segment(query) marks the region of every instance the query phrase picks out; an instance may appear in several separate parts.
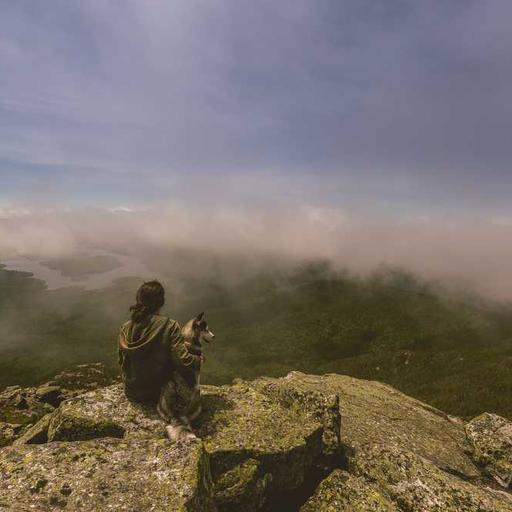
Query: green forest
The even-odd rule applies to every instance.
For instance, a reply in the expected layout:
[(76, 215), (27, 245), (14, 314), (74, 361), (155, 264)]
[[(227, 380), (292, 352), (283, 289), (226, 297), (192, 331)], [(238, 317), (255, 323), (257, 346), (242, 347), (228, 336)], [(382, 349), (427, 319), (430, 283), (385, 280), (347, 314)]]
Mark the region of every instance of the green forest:
[[(326, 262), (314, 262), (291, 267), (258, 272), (233, 282), (214, 277), (188, 278), (178, 284), (165, 282), (169, 298), (163, 313), (183, 322), (204, 310), (211, 328), (217, 334), (215, 343), (205, 348), (206, 361), (203, 368), (202, 383), (227, 384), (236, 377), (279, 376), (293, 370), (315, 373), (339, 373), (384, 382), (454, 415), (471, 417), (483, 411), (494, 412), (512, 419), (512, 305), (489, 302), (474, 296), (449, 295), (436, 286), (399, 269), (383, 269), (363, 278), (335, 270)], [(119, 325), (128, 318), (128, 309), (142, 280), (136, 277), (119, 279), (111, 287), (89, 291), (76, 287), (48, 290), (45, 284), (28, 273), (1, 269), (0, 274), (0, 387), (14, 384), (27, 385), (36, 384), (75, 364), (103, 361), (114, 374), (117, 370), (116, 336)]]

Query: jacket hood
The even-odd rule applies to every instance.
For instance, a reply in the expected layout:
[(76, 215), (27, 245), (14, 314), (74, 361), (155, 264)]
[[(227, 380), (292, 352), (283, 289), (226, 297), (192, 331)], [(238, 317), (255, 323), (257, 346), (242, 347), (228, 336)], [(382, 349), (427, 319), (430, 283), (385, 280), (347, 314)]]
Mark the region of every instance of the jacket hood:
[(135, 323), (131, 321), (124, 323), (121, 327), (119, 337), (119, 344), (121, 349), (126, 350), (136, 350), (146, 346), (154, 341), (159, 339), (163, 331), (166, 327), (169, 321), (168, 317), (157, 315), (152, 315), (146, 324)]

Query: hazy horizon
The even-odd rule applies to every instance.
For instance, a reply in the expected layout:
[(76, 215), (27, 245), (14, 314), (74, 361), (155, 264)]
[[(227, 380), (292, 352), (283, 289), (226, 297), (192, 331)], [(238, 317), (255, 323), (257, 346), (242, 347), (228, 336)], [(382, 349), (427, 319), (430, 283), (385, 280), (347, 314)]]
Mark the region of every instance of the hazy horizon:
[(512, 84), (510, 16), (512, 5), (504, 0), (481, 2), (374, 2), (355, 0), (313, 2), (284, 0), (280, 2), (216, 1), (97, 1), (41, 3), (21, 0), (4, 3), (0, 26), (0, 261), (67, 257), (94, 250), (105, 250), (134, 256), (142, 266), (147, 252), (190, 248), (227, 257), (238, 254), (263, 262), (272, 257), (296, 260), (323, 258), (351, 271), (365, 273), (382, 265), (399, 266), (428, 278), (464, 286), (492, 298), (512, 300), (512, 210), (511, 206), (512, 118), (509, 98)]
[[(294, 205), (246, 211), (224, 209), (213, 212), (193, 212), (175, 205), (153, 206), (136, 210), (121, 209), (85, 209), (4, 211), (0, 217), (0, 262), (16, 266), (16, 261), (24, 260), (21, 269), (31, 271), (43, 279), (45, 274), (56, 276), (55, 270), (43, 269), (39, 262), (78, 258), (86, 254), (115, 254), (121, 261), (105, 274), (93, 272), (97, 279), (87, 284), (89, 277), (78, 279), (78, 283), (87, 286), (106, 286), (114, 278), (129, 275), (143, 278), (162, 277), (159, 268), (145, 265), (157, 261), (166, 261), (165, 268), (173, 270), (173, 251), (196, 252), (206, 260), (212, 256), (229, 268), (230, 257), (243, 260), (241, 272), (262, 270), (272, 260), (287, 265), (321, 259), (329, 261), (337, 268), (365, 275), (383, 266), (403, 268), (425, 279), (438, 281), (448, 288), (463, 289), (494, 299), (509, 301), (512, 297), (512, 281), (503, 278), (512, 273), (512, 221), (506, 218), (420, 216), (410, 217), (357, 216), (338, 209), (316, 206)], [(188, 274), (206, 277), (214, 270), (195, 256)], [(69, 278), (62, 281), (62, 285), (78, 284)]]

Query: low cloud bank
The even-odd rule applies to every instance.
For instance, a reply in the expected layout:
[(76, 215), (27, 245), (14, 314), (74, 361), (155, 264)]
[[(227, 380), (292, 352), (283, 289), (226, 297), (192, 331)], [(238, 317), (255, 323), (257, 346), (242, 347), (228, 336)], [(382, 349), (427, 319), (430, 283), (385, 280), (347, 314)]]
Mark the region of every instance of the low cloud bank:
[(137, 209), (123, 208), (109, 209), (0, 209), (0, 262), (22, 257), (45, 259), (68, 257), (91, 250), (116, 252), (143, 259), (146, 254), (172, 254), (176, 249), (201, 251), (219, 257), (242, 256), (251, 261), (266, 261), (270, 258), (294, 262), (320, 258), (331, 260), (336, 266), (363, 274), (383, 265), (398, 266), (430, 279), (435, 279), (447, 284), (463, 285), (488, 297), (507, 300), (512, 299), (512, 218), (476, 217), (462, 216), (384, 217), (356, 216), (337, 209), (313, 206), (291, 206), (247, 211), (219, 210), (212, 211), (190, 210), (181, 206), (166, 205)]

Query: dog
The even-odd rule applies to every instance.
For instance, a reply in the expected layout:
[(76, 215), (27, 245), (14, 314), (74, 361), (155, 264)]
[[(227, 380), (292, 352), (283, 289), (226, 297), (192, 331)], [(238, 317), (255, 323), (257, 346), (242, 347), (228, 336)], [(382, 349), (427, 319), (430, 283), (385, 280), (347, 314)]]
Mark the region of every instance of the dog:
[[(182, 328), (181, 333), (185, 341), (185, 345), (189, 352), (200, 357), (202, 365), (205, 360), (202, 349), (203, 342), (208, 343), (212, 343), (215, 337), (213, 332), (209, 328), (203, 312), (202, 312), (194, 318), (188, 321)], [(195, 374), (195, 379), (193, 386), (195, 392), (187, 414), (189, 421), (192, 422), (199, 417), (201, 412), (200, 393), (200, 367)]]
[(185, 340), (185, 344), (191, 354), (200, 356), (202, 361), (204, 362), (204, 357), (202, 351), (202, 346), (203, 342), (209, 343), (213, 342), (215, 336), (213, 332), (209, 330), (208, 324), (204, 316), (204, 312), (202, 312), (194, 318), (188, 321), (181, 330), (181, 335)]
[[(167, 417), (170, 411), (170, 404), (176, 404), (180, 412), (178, 421), (174, 424), (169, 424), (166, 428), (167, 436), (172, 439), (195, 438), (191, 424), (198, 418), (202, 411), (200, 396), (200, 373), (201, 365), (194, 374), (192, 382), (186, 382), (178, 373), (164, 388), (158, 407), (161, 417)], [(213, 342), (215, 335), (209, 328), (203, 312), (187, 322), (181, 330), (181, 334), (184, 339), (186, 347), (192, 355), (200, 356), (201, 364), (205, 361), (202, 350), (203, 342), (209, 343)]]

